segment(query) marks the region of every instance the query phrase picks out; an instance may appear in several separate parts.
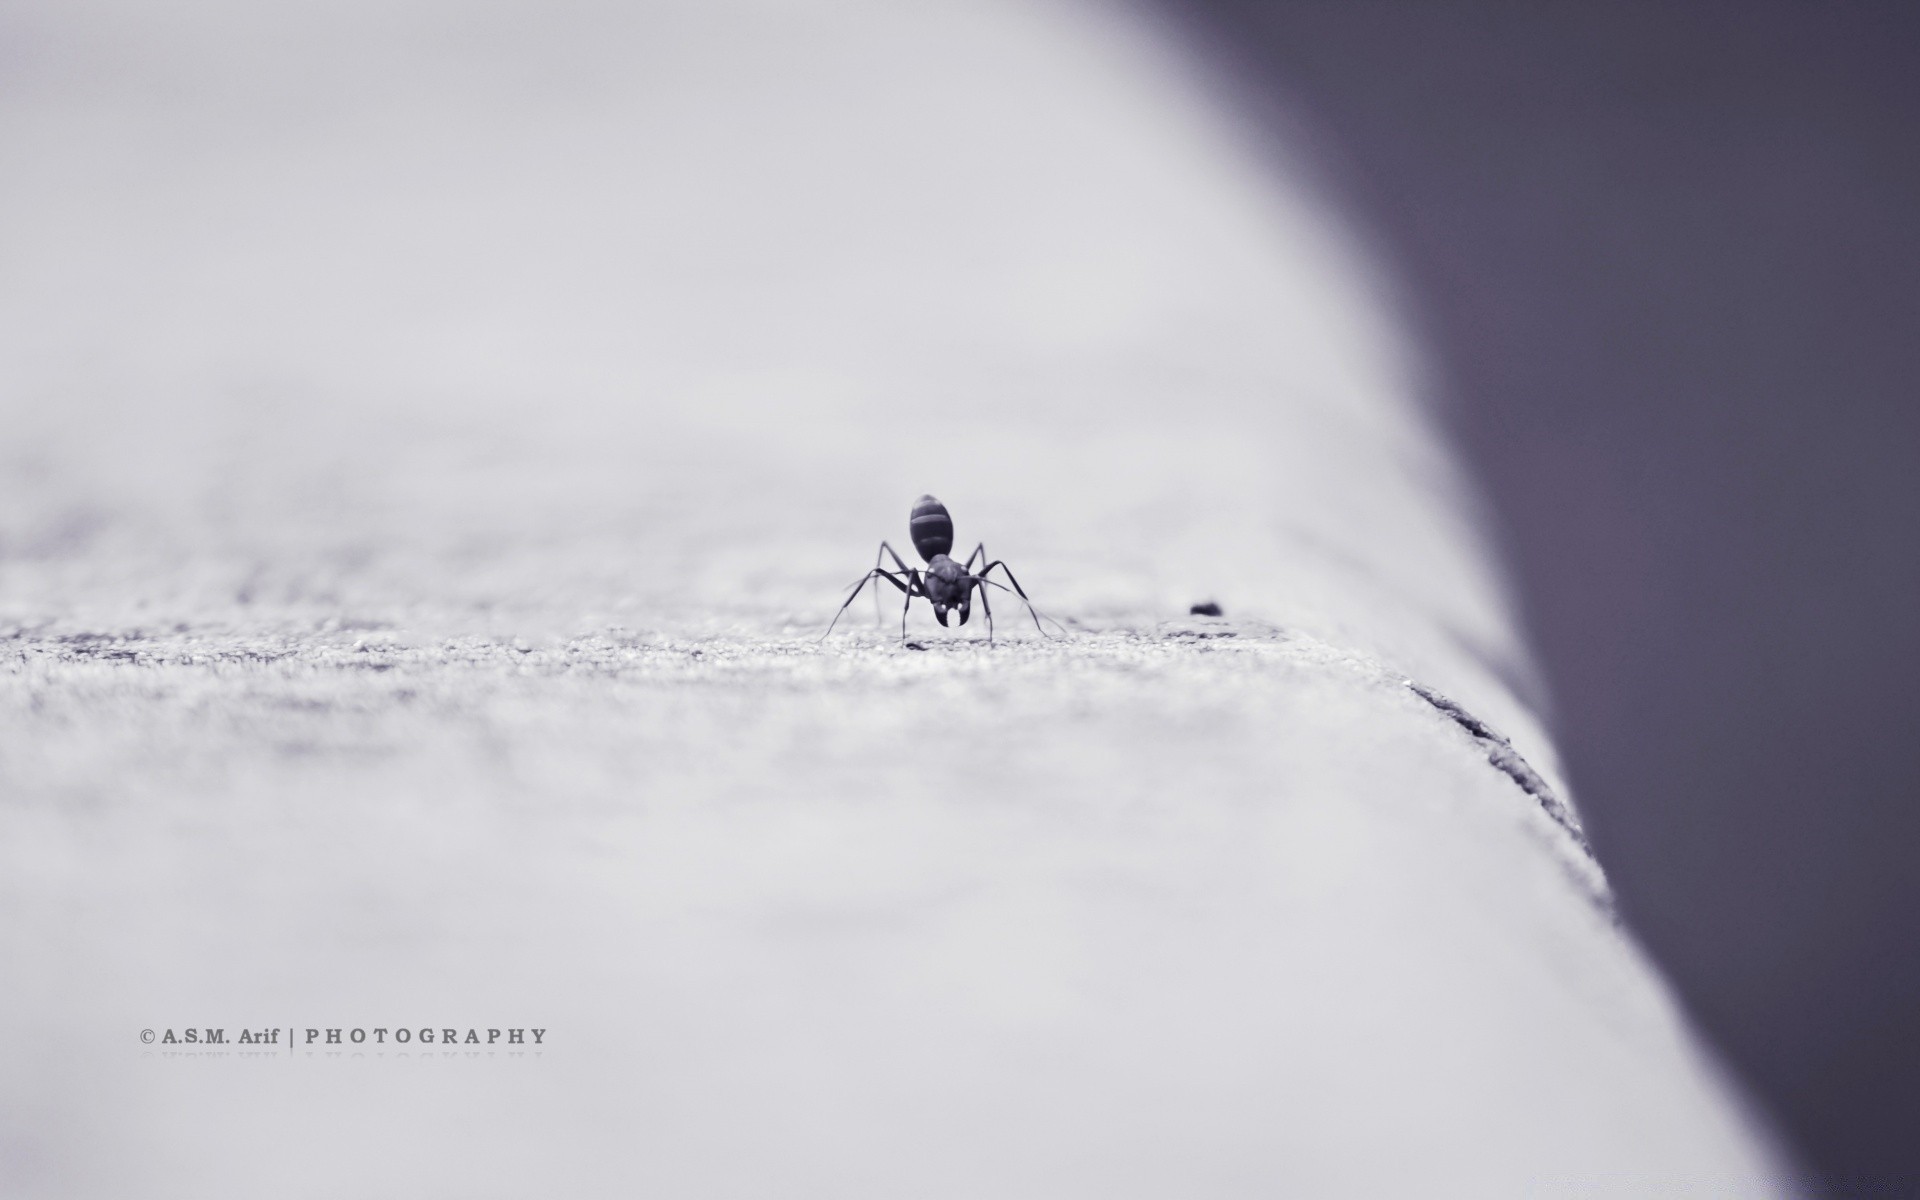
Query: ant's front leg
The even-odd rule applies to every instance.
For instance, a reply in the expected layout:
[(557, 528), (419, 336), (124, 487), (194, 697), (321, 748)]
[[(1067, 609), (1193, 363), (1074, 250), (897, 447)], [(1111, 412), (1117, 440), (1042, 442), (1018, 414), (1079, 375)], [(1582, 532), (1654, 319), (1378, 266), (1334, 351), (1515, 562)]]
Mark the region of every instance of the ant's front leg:
[[(876, 567), (856, 583), (820, 640), (824, 641), (837, 623), (838, 619), (854, 601), (867, 584), (877, 578), (884, 579), (907, 595), (908, 604), (915, 595), (924, 595), (925, 591), (918, 572), (910, 568), (906, 569), (907, 580), (903, 580), (892, 572)], [(904, 634), (904, 620), (903, 616), (903, 638)]]
[[(906, 627), (912, 599), (917, 596), (926, 598), (927, 594), (923, 578), (918, 570), (902, 565), (902, 570), (909, 581), (905, 587), (889, 572), (876, 568), (876, 573), (892, 582), (906, 594), (903, 603), (901, 633), (901, 641), (905, 642), (907, 633)], [(883, 542), (882, 545), (890, 554), (892, 549)], [(896, 554), (894, 560), (899, 561)]]
[(1012, 589), (1019, 597), (1028, 609), (1036, 624), (1036, 628), (1046, 637), (1046, 632), (1040, 621), (1040, 614), (1003, 560), (995, 560), (978, 573), (979, 578), (985, 580), (987, 575), (996, 567), (1002, 570), (1012, 585)]
[(989, 641), (991, 646), (994, 640), (994, 625), (988, 593), (987, 581), (976, 578), (969, 581), (969, 587), (977, 589), (980, 601), (989, 629)]
[[(875, 571), (882, 570), (882, 558), (891, 556), (899, 573), (917, 581), (918, 571), (909, 567), (893, 549), (888, 542), (882, 541), (876, 554)], [(879, 596), (876, 588), (875, 599), (876, 625), (882, 620), (879, 604)]]

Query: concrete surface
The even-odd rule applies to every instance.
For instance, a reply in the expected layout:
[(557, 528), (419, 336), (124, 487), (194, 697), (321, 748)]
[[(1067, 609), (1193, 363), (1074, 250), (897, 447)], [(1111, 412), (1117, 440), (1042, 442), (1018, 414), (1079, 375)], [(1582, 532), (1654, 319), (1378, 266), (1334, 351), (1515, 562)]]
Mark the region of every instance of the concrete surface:
[[(16, 168), (0, 184), (6, 430), (0, 511), (1, 1128), (8, 1190), (19, 1195), (1125, 1196), (1790, 1190), (1789, 1181), (1610, 912), (1604, 878), (1584, 848), (1466, 489), (1418, 409), (1419, 379), (1361, 255), (1303, 182), (1266, 180), (1151, 37), (1108, 10), (1017, 4), (766, 3), (675, 6), (17, 6), (0, 142)], [(1046, 639), (1003, 603), (995, 641), (914, 615), (909, 646), (863, 600), (828, 642), (816, 634), (921, 491), (950, 504), (963, 548), (983, 539), (1070, 634)], [(187, 1028), (543, 1028), (540, 1052), (365, 1044), (217, 1055), (138, 1040)]]

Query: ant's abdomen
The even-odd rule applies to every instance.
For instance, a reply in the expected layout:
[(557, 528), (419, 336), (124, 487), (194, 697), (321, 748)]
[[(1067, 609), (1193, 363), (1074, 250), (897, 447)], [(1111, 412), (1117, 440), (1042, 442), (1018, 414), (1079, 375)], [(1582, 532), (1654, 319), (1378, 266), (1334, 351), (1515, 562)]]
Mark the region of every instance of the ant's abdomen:
[(910, 516), (910, 535), (916, 549), (924, 560), (931, 562), (935, 556), (950, 553), (953, 545), (953, 526), (947, 509), (931, 495), (924, 495), (915, 503)]

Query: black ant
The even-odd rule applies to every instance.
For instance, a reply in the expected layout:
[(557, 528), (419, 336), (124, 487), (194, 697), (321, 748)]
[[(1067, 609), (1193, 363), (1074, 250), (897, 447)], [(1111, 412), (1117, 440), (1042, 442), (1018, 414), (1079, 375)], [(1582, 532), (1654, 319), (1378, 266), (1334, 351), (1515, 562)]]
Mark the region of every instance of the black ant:
[[(947, 509), (931, 495), (923, 495), (911, 510), (909, 530), (914, 546), (928, 565), (924, 571), (909, 567), (885, 540), (880, 544), (875, 567), (856, 584), (820, 640), (824, 640), (862, 590), (875, 579), (885, 579), (903, 593), (902, 637), (905, 641), (907, 615), (914, 597), (928, 599), (941, 626), (947, 627), (949, 610), (956, 610), (963, 627), (970, 616), (972, 594), (977, 587), (989, 627), (989, 641), (993, 639), (993, 618), (986, 590), (988, 586), (1009, 590), (1005, 585), (986, 577), (998, 567), (1029, 611), (1039, 631), (1046, 636), (1039, 614), (1004, 561), (993, 560), (976, 574), (972, 568), (987, 557), (983, 542), (977, 545), (964, 566), (949, 556), (953, 545), (953, 525)], [(891, 557), (898, 571), (886, 570), (881, 564), (884, 557)]]

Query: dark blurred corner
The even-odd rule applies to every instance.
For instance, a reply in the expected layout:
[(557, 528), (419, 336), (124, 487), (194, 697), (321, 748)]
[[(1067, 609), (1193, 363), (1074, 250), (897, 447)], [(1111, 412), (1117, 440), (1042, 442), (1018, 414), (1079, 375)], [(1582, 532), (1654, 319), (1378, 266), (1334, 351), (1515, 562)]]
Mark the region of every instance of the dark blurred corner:
[(1837, 1193), (1920, 1194), (1920, 405), (1920, 4), (1162, 0), (1157, 11), (1202, 47), (1245, 112), (1278, 123), (1302, 114), (1339, 194), (1406, 285), (1410, 318), (1427, 340), (1450, 420), (1503, 525), (1532, 634), (1554, 688), (1557, 730), (1592, 832), (1631, 919), (1711, 1038)]

